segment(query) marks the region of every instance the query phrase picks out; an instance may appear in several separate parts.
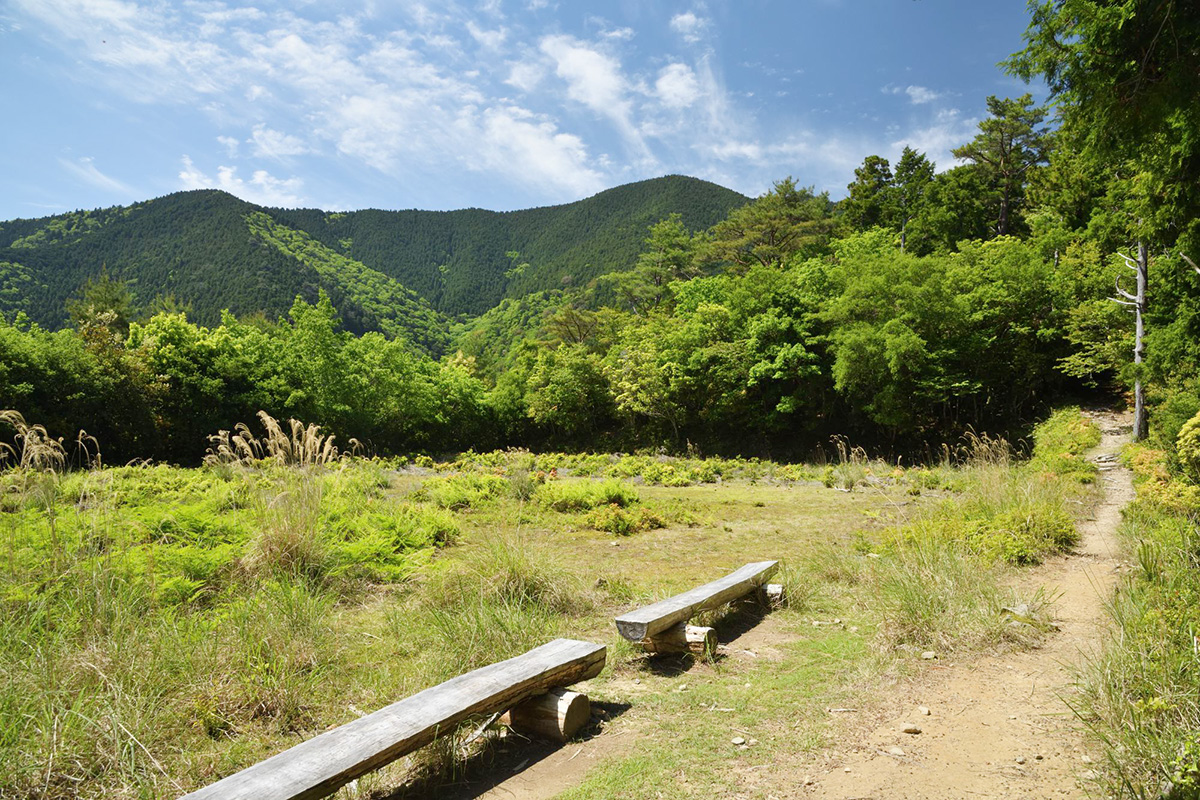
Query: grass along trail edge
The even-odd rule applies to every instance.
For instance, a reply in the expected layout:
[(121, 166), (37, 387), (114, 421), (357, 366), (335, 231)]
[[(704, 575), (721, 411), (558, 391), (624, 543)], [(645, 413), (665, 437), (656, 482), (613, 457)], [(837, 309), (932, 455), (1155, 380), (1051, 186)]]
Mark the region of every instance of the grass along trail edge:
[[(1121, 569), (1115, 535), (1123, 507), (1134, 498), (1131, 471), (1115, 464), (1102, 467), (1103, 496), (1091, 518), (1080, 523), (1080, 542), (1070, 554), (1051, 558), (1017, 577), (1025, 596), (1040, 583), (1054, 599), (1054, 621), (1057, 628), (1038, 649), (953, 661), (931, 660), (920, 674), (895, 686), (867, 724), (846, 727), (839, 745), (809, 766), (795, 788), (782, 786), (776, 796), (905, 798), (1020, 797), (1082, 797), (1095, 788), (1097, 753), (1089, 753), (1084, 727), (1073, 712), (1077, 670), (1101, 649), (1108, 619), (1104, 609)], [(1103, 435), (1100, 445), (1087, 455), (1116, 454), (1128, 436), (1129, 419), (1113, 414), (1092, 414)], [(920, 733), (904, 733), (910, 725), (920, 729)]]

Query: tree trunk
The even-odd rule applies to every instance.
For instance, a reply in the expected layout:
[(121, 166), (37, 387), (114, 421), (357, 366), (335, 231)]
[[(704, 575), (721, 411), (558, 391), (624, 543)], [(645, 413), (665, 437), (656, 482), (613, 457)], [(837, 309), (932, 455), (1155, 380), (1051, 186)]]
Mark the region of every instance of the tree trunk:
[[(1136, 265), (1136, 289), (1135, 310), (1136, 320), (1134, 358), (1135, 365), (1139, 365), (1143, 362), (1144, 350), (1144, 315), (1146, 307), (1146, 290), (1148, 274), (1148, 258), (1146, 245), (1143, 239), (1138, 244), (1138, 251)], [(1135, 409), (1132, 439), (1136, 442), (1144, 438), (1147, 432), (1143, 386), (1139, 372), (1135, 379)]]

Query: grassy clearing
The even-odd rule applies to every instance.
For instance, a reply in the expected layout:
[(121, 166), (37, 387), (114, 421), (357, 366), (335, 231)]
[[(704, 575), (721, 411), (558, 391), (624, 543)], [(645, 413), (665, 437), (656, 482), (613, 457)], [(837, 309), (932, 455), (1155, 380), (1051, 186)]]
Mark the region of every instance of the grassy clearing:
[(1126, 510), (1122, 533), (1139, 569), (1123, 581), (1109, 608), (1116, 632), (1101, 656), (1088, 665), (1082, 676), (1084, 691), (1078, 710), (1108, 755), (1103, 774), (1109, 795), (1120, 798), (1171, 798), (1181, 800), (1200, 799), (1200, 638), (1200, 532), (1200, 489), (1184, 470), (1171, 470), (1172, 453), (1131, 445), (1123, 456), (1135, 471), (1138, 497)]
[[(123, 467), (67, 472), (28, 465), (0, 473), (0, 671), (0, 794), (24, 797), (170, 797), (246, 766), (294, 742), (461, 672), (563, 635), (610, 643), (610, 665), (589, 690), (595, 699), (625, 710), (610, 723), (679, 743), (670, 752), (610, 761), (588, 776), (572, 797), (651, 796), (682, 770), (689, 778), (677, 796), (705, 795), (731, 781), (755, 794), (751, 763), (787, 762), (822, 743), (824, 707), (877, 671), (921, 663), (908, 648), (968, 649), (1026, 642), (1037, 634), (1002, 617), (1000, 579), (1009, 553), (978, 545), (976, 520), (995, 536), (1031, 537), (1040, 557), (1070, 537), (1045, 538), (1042, 519), (1056, 517), (1079, 491), (1045, 467), (1014, 467), (979, 448), (973, 463), (900, 469), (852, 453), (826, 467), (632, 457), (489, 454), (434, 468), (350, 459), (221, 458), (202, 469)], [(782, 558), (792, 606), (763, 622), (741, 610), (713, 619), (727, 639), (754, 630), (766, 637), (756, 656), (737, 655), (660, 670), (616, 637), (610, 618), (621, 610), (675, 593), (760, 558)], [(360, 782), (360, 792), (380, 790), (425, 774), (431, 781), (477, 762), (470, 753), (495, 741), (487, 736), (466, 749), (455, 739)], [(747, 751), (728, 746), (733, 727), (756, 741)], [(700, 479), (711, 469), (721, 482)]]

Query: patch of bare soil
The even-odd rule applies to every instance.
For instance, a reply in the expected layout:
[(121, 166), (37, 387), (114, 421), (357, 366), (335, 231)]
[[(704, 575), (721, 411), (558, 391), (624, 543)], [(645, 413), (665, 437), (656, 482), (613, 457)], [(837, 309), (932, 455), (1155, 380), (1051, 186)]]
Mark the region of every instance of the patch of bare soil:
[(1057, 597), (1054, 610), (1058, 632), (1050, 634), (1039, 649), (953, 663), (931, 661), (918, 678), (901, 683), (867, 725), (848, 723), (843, 731), (844, 745), (827, 752), (790, 786), (779, 786), (773, 796), (824, 798), (1072, 798), (1085, 796), (1091, 772), (1081, 724), (1070, 709), (1074, 688), (1071, 671), (1101, 646), (1106, 624), (1104, 605), (1121, 569), (1115, 535), (1123, 506), (1133, 498), (1132, 475), (1113, 458), (1129, 433), (1129, 419), (1109, 413), (1093, 413), (1104, 435), (1101, 444), (1088, 455), (1100, 464), (1103, 496), (1092, 517), (1080, 525), (1081, 543), (1073, 553), (1050, 561), (1021, 575), (1022, 590), (1041, 585)]

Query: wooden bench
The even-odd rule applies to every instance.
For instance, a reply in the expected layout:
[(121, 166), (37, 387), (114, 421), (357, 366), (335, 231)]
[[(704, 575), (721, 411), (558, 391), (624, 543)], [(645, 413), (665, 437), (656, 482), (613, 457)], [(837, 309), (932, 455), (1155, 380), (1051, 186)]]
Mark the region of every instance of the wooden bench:
[(581, 641), (558, 639), (514, 658), (490, 665), (452, 679), (313, 738), (184, 797), (188, 800), (295, 800), (324, 797), (363, 774), (379, 768), (433, 741), (438, 735), (452, 733), (463, 720), (509, 710), (514, 727), (526, 720), (531, 728), (542, 730), (549, 726), (569, 739), (591, 715), (586, 696), (560, 689), (599, 674), (606, 660), (606, 646)]
[(716, 634), (712, 628), (686, 625), (687, 621), (701, 612), (717, 608), (744, 595), (758, 591), (769, 605), (780, 605), (784, 600), (783, 586), (767, 585), (766, 581), (778, 570), (778, 561), (764, 561), (748, 564), (725, 577), (675, 596), (621, 615), (614, 620), (619, 632), (625, 639), (641, 644), (644, 650), (651, 653), (672, 653), (687, 652), (712, 653), (716, 646)]

